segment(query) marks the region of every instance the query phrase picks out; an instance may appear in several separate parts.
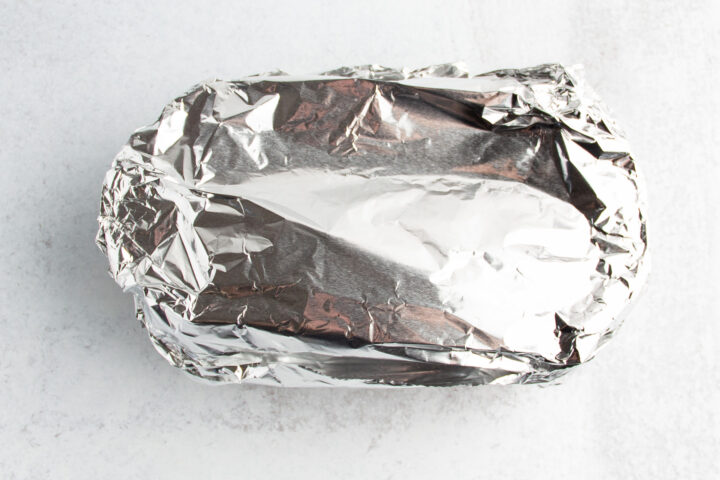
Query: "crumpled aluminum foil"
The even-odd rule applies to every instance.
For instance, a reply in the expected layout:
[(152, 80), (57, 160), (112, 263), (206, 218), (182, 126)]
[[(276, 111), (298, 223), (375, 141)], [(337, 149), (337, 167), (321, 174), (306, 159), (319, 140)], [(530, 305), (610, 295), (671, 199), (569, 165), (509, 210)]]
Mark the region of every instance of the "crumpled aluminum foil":
[(410, 71), (369, 66), (342, 68), (319, 75), (293, 76), (278, 72), (238, 80), (205, 82), (170, 103), (154, 124), (136, 131), (115, 159), (105, 179), (97, 243), (108, 256), (112, 278), (136, 299), (137, 313), (158, 351), (176, 366), (207, 380), (292, 386), (429, 385), (535, 383), (553, 380), (570, 367), (590, 359), (618, 328), (629, 302), (644, 282), (647, 271), (644, 199), (634, 160), (621, 133), (575, 71), (555, 64), (472, 76), (453, 63)]

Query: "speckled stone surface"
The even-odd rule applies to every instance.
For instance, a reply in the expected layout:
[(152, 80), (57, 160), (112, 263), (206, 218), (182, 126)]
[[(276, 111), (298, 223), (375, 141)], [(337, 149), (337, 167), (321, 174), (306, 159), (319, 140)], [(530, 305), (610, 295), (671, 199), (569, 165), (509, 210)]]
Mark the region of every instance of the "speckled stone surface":
[[(710, 478), (720, 470), (720, 372), (718, 215), (720, 166), (716, 137), (720, 128), (718, 3), (713, 1), (573, 2), (560, 1), (420, 2), (230, 2), (160, 2), (94, 2), (0, 2), (0, 84), (3, 94), (0, 132), (0, 471), (4, 479), (265, 478), (558, 478)], [(122, 294), (105, 272), (106, 260), (93, 244), (102, 177), (113, 156), (135, 127), (152, 122), (169, 99), (198, 81), (213, 76), (229, 78), (277, 68), (294, 72), (320, 71), (344, 64), (374, 63), (417, 66), (462, 59), (476, 71), (553, 62), (585, 64), (587, 77), (627, 132), (648, 184), (653, 268), (649, 287), (618, 336), (597, 358), (552, 387), (417, 389), (387, 391), (210, 387), (190, 379), (158, 357), (133, 315), (132, 298)]]

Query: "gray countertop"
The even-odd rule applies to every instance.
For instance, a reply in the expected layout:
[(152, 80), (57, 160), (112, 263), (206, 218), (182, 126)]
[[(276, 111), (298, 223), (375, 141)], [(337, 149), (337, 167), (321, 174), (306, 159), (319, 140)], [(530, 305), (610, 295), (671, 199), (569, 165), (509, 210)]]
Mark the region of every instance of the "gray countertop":
[[(366, 2), (218, 2), (128, 1), (112, 5), (86, 1), (0, 2), (0, 90), (3, 94), (0, 127), (0, 331), (0, 471), (6, 479), (263, 478), (584, 478), (710, 478), (720, 470), (720, 323), (718, 234), (720, 98), (718, 92), (719, 4), (711, 0), (691, 2), (656, 1)], [(106, 275), (106, 260), (93, 244), (102, 176), (133, 129), (153, 121), (165, 103), (198, 81), (212, 77), (230, 78), (273, 69), (302, 73), (361, 63), (420, 66), (463, 59), (474, 72), (552, 62), (584, 63), (587, 77), (628, 134), (647, 183), (651, 211), (649, 234), (653, 256), (650, 284), (617, 337), (593, 361), (568, 375), (556, 386), (383, 390), (280, 389), (202, 385), (169, 366), (154, 350), (133, 314), (132, 301)]]

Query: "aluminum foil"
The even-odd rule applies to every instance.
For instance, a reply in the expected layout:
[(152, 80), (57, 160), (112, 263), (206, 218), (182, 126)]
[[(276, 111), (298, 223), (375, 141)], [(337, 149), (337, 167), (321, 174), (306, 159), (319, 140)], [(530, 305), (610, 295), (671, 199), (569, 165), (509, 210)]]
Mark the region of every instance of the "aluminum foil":
[(294, 76), (277, 72), (231, 81), (206, 81), (166, 106), (156, 123), (136, 131), (115, 159), (104, 181), (97, 242), (109, 259), (111, 275), (124, 290), (134, 293), (138, 315), (158, 351), (172, 364), (206, 380), (292, 386), (432, 385), (534, 383), (551, 381), (572, 366), (589, 360), (619, 327), (627, 307), (644, 282), (647, 270), (644, 201), (635, 163), (623, 136), (576, 70), (554, 65), (473, 75), (454, 63), (409, 71), (371, 66), (342, 68), (319, 75)]

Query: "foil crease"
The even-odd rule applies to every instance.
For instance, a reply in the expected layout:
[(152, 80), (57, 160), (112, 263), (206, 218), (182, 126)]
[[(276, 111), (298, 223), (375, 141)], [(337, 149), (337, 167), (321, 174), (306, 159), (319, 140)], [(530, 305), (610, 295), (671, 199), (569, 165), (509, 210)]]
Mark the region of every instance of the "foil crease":
[(645, 281), (647, 271), (644, 194), (633, 157), (621, 132), (576, 70), (554, 65), (470, 75), (461, 65), (451, 64), (412, 70), (366, 66), (338, 69), (318, 75), (293, 76), (278, 71), (233, 81), (205, 81), (166, 106), (157, 122), (136, 131), (116, 157), (104, 181), (97, 243), (109, 259), (111, 277), (135, 298), (137, 314), (158, 351), (174, 365), (204, 380), (291, 386), (439, 385), (533, 383), (552, 381), (571, 367), (589, 360), (619, 327), (629, 304)]

